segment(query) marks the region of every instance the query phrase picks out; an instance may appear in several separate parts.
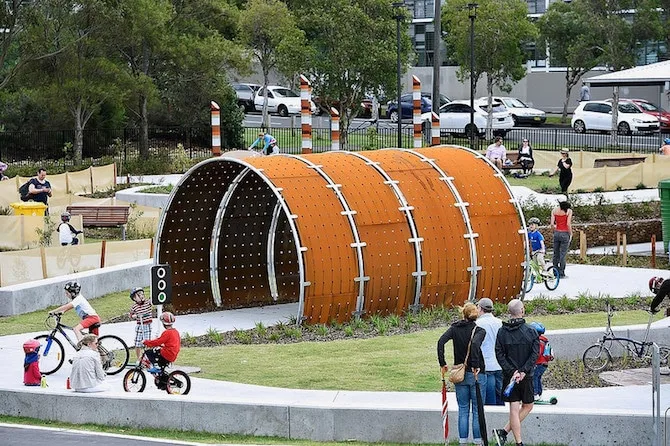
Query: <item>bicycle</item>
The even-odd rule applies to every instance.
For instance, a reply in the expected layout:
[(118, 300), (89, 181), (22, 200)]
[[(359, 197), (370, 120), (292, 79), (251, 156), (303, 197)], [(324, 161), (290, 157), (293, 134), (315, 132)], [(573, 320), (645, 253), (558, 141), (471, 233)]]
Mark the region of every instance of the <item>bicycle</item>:
[[(49, 314), (45, 321), (45, 326), (52, 331), (48, 334), (40, 335), (34, 338), (40, 342), (40, 356), (39, 361), (41, 374), (49, 375), (59, 370), (63, 364), (65, 359), (65, 350), (62, 342), (56, 336), (57, 332), (61, 334), (75, 350), (79, 350), (77, 343), (69, 337), (65, 330), (74, 331), (74, 328), (61, 323), (62, 313)], [(118, 373), (125, 368), (128, 363), (130, 357), (130, 353), (127, 345), (120, 337), (113, 335), (106, 335), (98, 337), (98, 349), (100, 353), (102, 365), (107, 375), (113, 375)]]
[[(147, 370), (147, 372), (154, 376), (154, 383), (159, 390), (164, 390), (169, 394), (185, 395), (189, 393), (191, 386), (190, 378), (186, 372), (179, 370), (175, 370), (169, 373), (166, 372), (167, 364), (159, 367), (157, 371), (153, 372)], [(123, 387), (126, 392), (141, 392), (145, 391), (147, 379), (142, 365), (146, 360), (146, 351), (135, 366), (124, 375), (123, 382)]]
[[(592, 371), (599, 371), (604, 369), (612, 360), (611, 350), (613, 345), (616, 343), (622, 348), (625, 356), (629, 356), (634, 360), (642, 362), (647, 362), (651, 360), (652, 356), (652, 347), (653, 343), (648, 340), (654, 313), (648, 310), (649, 317), (643, 341), (616, 335), (612, 330), (611, 321), (615, 308), (611, 306), (609, 301), (606, 302), (607, 320), (607, 324), (605, 332), (602, 338), (585, 350), (582, 359), (585, 368)], [(666, 346), (659, 346), (660, 352), (661, 365), (667, 365), (670, 354), (670, 348)]]
[(560, 274), (558, 268), (552, 266), (546, 270), (543, 270), (534, 254), (529, 263), (530, 273), (526, 283), (525, 291), (526, 293), (530, 292), (534, 284), (543, 282), (548, 290), (554, 290), (558, 287), (560, 280)]

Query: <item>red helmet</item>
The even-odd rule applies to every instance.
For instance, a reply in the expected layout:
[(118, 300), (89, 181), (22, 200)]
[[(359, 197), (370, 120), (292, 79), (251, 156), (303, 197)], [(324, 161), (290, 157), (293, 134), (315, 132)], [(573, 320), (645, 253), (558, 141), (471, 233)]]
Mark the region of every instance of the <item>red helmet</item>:
[(163, 312), (160, 317), (161, 322), (166, 325), (170, 325), (174, 324), (175, 320), (176, 320), (174, 315), (170, 312)]
[(23, 344), (23, 349), (26, 354), (36, 352), (38, 351), (40, 347), (40, 342), (35, 339), (30, 339)]
[(661, 286), (661, 285), (664, 281), (664, 279), (660, 277), (652, 277), (649, 281), (649, 288), (652, 293), (657, 294)]

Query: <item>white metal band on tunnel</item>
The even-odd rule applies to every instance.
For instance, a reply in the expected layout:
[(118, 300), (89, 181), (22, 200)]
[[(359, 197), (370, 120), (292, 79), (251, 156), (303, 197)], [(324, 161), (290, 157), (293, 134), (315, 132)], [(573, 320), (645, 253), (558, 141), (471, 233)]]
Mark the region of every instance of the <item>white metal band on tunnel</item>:
[(277, 202), (273, 211), (272, 219), (268, 234), (267, 249), (267, 265), (269, 286), (272, 298), (276, 302), (279, 296), (276, 276), (275, 261), (275, 246), (276, 232), (278, 225), (278, 221), (281, 214), (281, 206), (279, 202)]
[(245, 168), (233, 179), (223, 196), (219, 204), (212, 229), (212, 233), (210, 241), (210, 286), (215, 304), (220, 307), (222, 304), (222, 299), (219, 286), (218, 263), (219, 244), (222, 225), (227, 207), (231, 199), (234, 195), (239, 185), (247, 174), (250, 172), (250, 168)]
[(331, 188), (340, 202), (344, 210), (341, 214), (347, 217), (352, 233), (354, 241), (351, 245), (356, 251), (358, 263), (359, 276), (354, 278), (354, 281), (358, 283), (359, 292), (357, 297), (356, 310), (355, 315), (360, 316), (362, 313), (364, 301), (365, 283), (370, 278), (365, 275), (362, 247), (367, 245), (360, 240), (359, 232), (353, 216), (356, 212), (350, 208), (346, 199), (340, 190), (341, 185), (335, 183), (325, 171), (320, 166), (305, 158), (298, 155), (280, 155), (290, 157), (301, 161), (311, 168), (316, 172), (329, 184), (325, 187)]
[(482, 268), (477, 263), (477, 250), (475, 240), (479, 235), (473, 231), (470, 217), (467, 208), (469, 204), (463, 200), (453, 182), (453, 178), (445, 173), (433, 160), (414, 150), (396, 149), (389, 150), (402, 150), (414, 155), (431, 166), (441, 175), (440, 180), (445, 182), (452, 193), (456, 201), (455, 205), (460, 211), (466, 227), (467, 232), (463, 235), (467, 239), (470, 250), (470, 260), (471, 266), (467, 269), (470, 273), (470, 286), (468, 298), (471, 302), (475, 300), (478, 271)]
[(343, 151), (338, 153), (354, 156), (361, 159), (368, 165), (376, 170), (384, 179), (386, 184), (389, 185), (394, 192), (401, 206), (399, 210), (404, 213), (409, 226), (412, 237), (409, 241), (414, 247), (416, 261), (415, 266), (416, 271), (413, 274), (415, 281), (415, 293), (414, 306), (420, 301), (422, 283), (422, 278), (426, 273), (423, 269), (421, 244), (424, 240), (419, 236), (412, 212), (413, 208), (408, 202), (406, 198), (397, 184), (397, 181), (393, 180), (387, 172), (379, 165), (380, 163), (371, 160), (358, 152)]
[(522, 236), (524, 240), (524, 253), (525, 262), (520, 266), (524, 267), (524, 275), (523, 282), (521, 286), (521, 300), (523, 300), (525, 296), (526, 283), (529, 279), (530, 271), (530, 253), (528, 233), (527, 234), (525, 217), (519, 201), (515, 198), (512, 192), (511, 187), (504, 175), (493, 162), (480, 153), (464, 146), (453, 146), (455, 147), (469, 152), (476, 156), (477, 158), (485, 160), (496, 172), (496, 176), (501, 179), (510, 197), (509, 202), (514, 205), (521, 220), (522, 226), (519, 232)]

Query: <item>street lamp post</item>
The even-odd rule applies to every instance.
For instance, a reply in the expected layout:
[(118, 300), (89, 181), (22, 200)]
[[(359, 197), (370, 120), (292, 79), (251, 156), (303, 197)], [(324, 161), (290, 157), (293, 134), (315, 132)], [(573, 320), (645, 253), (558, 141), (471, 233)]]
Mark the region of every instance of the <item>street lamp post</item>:
[(470, 148), (474, 150), (475, 133), (474, 128), (474, 102), (475, 88), (474, 65), (475, 56), (474, 53), (474, 24), (476, 16), (476, 9), (479, 5), (475, 3), (469, 3), (467, 6), (469, 11), (470, 27), (470, 132), (469, 136), (470, 142)]
[(401, 21), (403, 21), (404, 17), (401, 13), (400, 8), (404, 7), (404, 2), (394, 2), (392, 5), (396, 10), (395, 18), (397, 23), (396, 35), (397, 53), (397, 111), (398, 115), (397, 126), (397, 147), (402, 149), (402, 119), (401, 96), (401, 77), (402, 73), (401, 60)]

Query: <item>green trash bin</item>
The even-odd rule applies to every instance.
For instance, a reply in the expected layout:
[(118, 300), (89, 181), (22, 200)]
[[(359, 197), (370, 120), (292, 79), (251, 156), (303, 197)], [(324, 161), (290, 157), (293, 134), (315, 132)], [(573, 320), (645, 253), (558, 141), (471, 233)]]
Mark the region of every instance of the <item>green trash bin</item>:
[(669, 248), (670, 236), (670, 179), (666, 179), (659, 182), (658, 187), (660, 198), (660, 205), (662, 225), (662, 231), (664, 252), (667, 254), (670, 252)]

